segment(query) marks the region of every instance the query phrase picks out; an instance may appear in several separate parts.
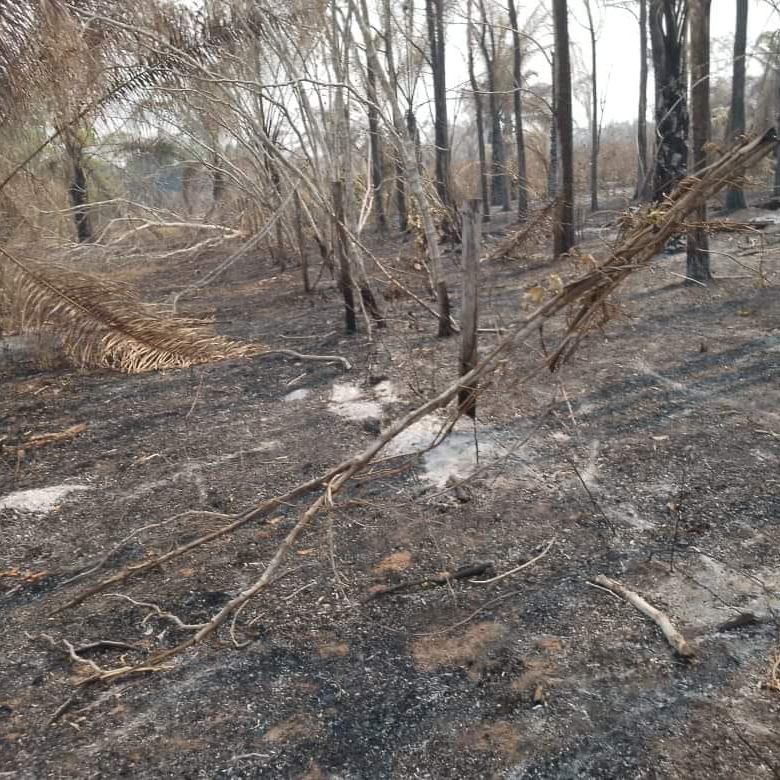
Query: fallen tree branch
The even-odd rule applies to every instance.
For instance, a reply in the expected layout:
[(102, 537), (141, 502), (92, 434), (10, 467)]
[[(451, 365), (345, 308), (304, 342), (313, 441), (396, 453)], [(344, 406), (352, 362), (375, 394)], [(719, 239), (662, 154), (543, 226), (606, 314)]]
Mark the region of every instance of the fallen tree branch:
[(626, 588), (618, 582), (603, 575), (598, 575), (594, 580), (595, 584), (607, 589), (620, 596), (631, 604), (638, 610), (656, 623), (674, 650), (682, 657), (692, 659), (695, 655), (695, 651), (686, 641), (684, 637), (675, 629), (667, 615), (651, 605), (635, 592)]
[(441, 574), (403, 582), (389, 586), (381, 586), (371, 590), (364, 599), (364, 603), (382, 596), (388, 595), (415, 587), (421, 587), (427, 585), (435, 585), (442, 586), (456, 580), (464, 579), (482, 574), (493, 565), (489, 561), (460, 568), (453, 572), (445, 572)]

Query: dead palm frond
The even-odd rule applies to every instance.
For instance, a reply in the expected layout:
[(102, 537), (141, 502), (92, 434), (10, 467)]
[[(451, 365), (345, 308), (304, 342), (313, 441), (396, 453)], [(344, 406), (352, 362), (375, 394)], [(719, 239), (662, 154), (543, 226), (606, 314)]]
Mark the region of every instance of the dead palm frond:
[(76, 271), (70, 267), (19, 259), (0, 247), (0, 310), (15, 328), (23, 332), (52, 332), (61, 340), (70, 359), (80, 366), (102, 366), (129, 373), (190, 366), (199, 363), (249, 357), (269, 351), (261, 345), (239, 343), (217, 335), (206, 327), (192, 327), (192, 321), (159, 314), (143, 303), (127, 285), (95, 275)]
[(35, 86), (43, 78), (40, 53), (45, 43), (47, 23), (64, 12), (60, 0), (0, 0), (0, 113), (3, 117), (2, 124), (7, 120), (13, 109), (25, 104)]

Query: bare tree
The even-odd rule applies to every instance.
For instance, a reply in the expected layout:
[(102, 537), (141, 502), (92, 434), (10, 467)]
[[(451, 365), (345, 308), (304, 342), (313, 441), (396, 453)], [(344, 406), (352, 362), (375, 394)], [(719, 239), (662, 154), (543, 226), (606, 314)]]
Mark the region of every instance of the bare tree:
[(647, 0), (639, 0), (639, 11), (640, 63), (639, 90), (639, 102), (637, 120), (637, 154), (638, 158), (637, 181), (635, 198), (639, 200), (645, 200), (649, 190), (649, 183), (647, 151), (647, 93), (648, 71), (647, 22)]
[(449, 132), (447, 112), (446, 78), (445, 61), (444, 8), (443, 0), (425, 0), (426, 16), (434, 91), (434, 109), (435, 161), (435, 181), (437, 194), (443, 205), (448, 208), (454, 206), (450, 192), (450, 163)]
[[(746, 49), (748, 10), (748, 0), (736, 0), (736, 25), (734, 43), (732, 89), (731, 102), (727, 135), (727, 141), (732, 145), (737, 138), (745, 133), (745, 91), (746, 69)], [(746, 208), (746, 202), (744, 192), (741, 186), (733, 185), (727, 190), (726, 199), (726, 208), (733, 210)]]
[(591, 114), (590, 118), (591, 132), (590, 165), (590, 187), (591, 211), (598, 211), (598, 163), (600, 139), (600, 126), (597, 72), (597, 32), (590, 0), (583, 0), (585, 7), (588, 23), (588, 30), (591, 47)]
[(557, 257), (566, 252), (574, 245), (573, 123), (572, 112), (572, 93), (568, 22), (568, 9), (567, 0), (552, 0), (555, 47), (555, 113), (558, 143), (560, 148), (561, 178), (554, 229), (554, 256)]
[[(472, 18), (473, 0), (467, 0), (467, 45), (469, 77), (475, 108), (475, 116), (479, 162), (479, 191), (483, 216), (483, 221), (489, 221), (491, 213), (487, 175), (482, 96), (475, 74), (473, 47), (473, 40), (477, 36)], [(480, 34), (483, 38), (485, 34), (485, 25), (483, 21), (480, 26)]]
[(375, 211), (378, 225), (380, 232), (385, 233), (387, 229), (387, 221), (384, 208), (383, 193), (383, 176), (379, 126), (378, 101), (375, 72), (376, 64), (369, 59), (366, 64), (367, 109), (371, 160), (371, 176)]
[[(381, 67), (377, 67), (377, 79), (384, 92), (392, 114), (392, 129), (397, 140), (402, 157), (407, 181), (417, 206), (426, 241), (434, 289), (437, 297), (439, 326), (438, 331), (439, 337), (448, 337), (454, 332), (450, 315), (450, 303), (437, 234), (428, 197), (426, 196), (414, 148), (414, 141), (404, 123), (403, 118), (389, 79)], [(378, 63), (366, 0), (349, 0), (362, 34), (368, 57), (372, 58), (373, 62)], [(390, 17), (389, 8), (390, 0), (384, 0), (385, 17)]]
[(513, 104), (517, 167), (517, 187), (518, 199), (517, 208), (518, 218), (521, 222), (526, 218), (528, 209), (527, 169), (525, 147), (521, 90), (522, 86), (522, 55), (521, 40), (515, 0), (507, 0), (510, 26), (512, 30), (513, 46)]
[(510, 196), (509, 179), (506, 169), (506, 157), (502, 126), (502, 109), (498, 97), (496, 83), (496, 68), (497, 50), (495, 36), (495, 26), (489, 21), (485, 0), (478, 0), (483, 24), (487, 30), (487, 35), (481, 35), (480, 44), (486, 69), (489, 104), (489, 110), (491, 118), (491, 150), (492, 155), (491, 176), (491, 205), (500, 205), (505, 212), (510, 210)]
[[(382, 10), (384, 47), (386, 64), (392, 97), (391, 99), (397, 103), (399, 90), (395, 56), (395, 44), (393, 32), (393, 22), (389, 3), (383, 3)], [(404, 233), (408, 230), (408, 209), (407, 204), (405, 175), (402, 155), (396, 153), (395, 162), (396, 205), (399, 230)], [(375, 59), (374, 64), (378, 67)]]
[(558, 196), (558, 177), (559, 165), (558, 142), (557, 111), (556, 107), (557, 103), (556, 74), (556, 58), (554, 50), (550, 55), (551, 78), (551, 97), (550, 116), (549, 139), (549, 160), (547, 168), (547, 196), (550, 201)]
[[(692, 153), (694, 172), (697, 173), (707, 166), (707, 145), (710, 133), (710, 105), (709, 52), (710, 6), (711, 0), (690, 0), (690, 61), (692, 85), (691, 92)], [(695, 282), (705, 282), (711, 278), (709, 252), (708, 234), (705, 225), (707, 218), (707, 207), (704, 201), (694, 214), (699, 226), (689, 231), (688, 236), (686, 277)]]

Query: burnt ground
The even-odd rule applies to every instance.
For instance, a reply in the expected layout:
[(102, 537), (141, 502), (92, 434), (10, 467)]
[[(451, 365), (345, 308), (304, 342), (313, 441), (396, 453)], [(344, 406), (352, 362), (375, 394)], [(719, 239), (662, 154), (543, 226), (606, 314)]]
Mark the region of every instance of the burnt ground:
[[(275, 582), (240, 614), (234, 648), (227, 628), (153, 674), (78, 689), (87, 672), (41, 639), (41, 633), (81, 646), (101, 639), (127, 642), (135, 648), (86, 650), (84, 654), (105, 668), (133, 663), (190, 635), (135, 601), (157, 604), (187, 623), (201, 623), (258, 576), (304, 505), (292, 506), (63, 613), (52, 612), (82, 588), (133, 561), (165, 551), (225, 522), (210, 514), (176, 516), (187, 510), (234, 513), (309, 478), (369, 442), (381, 426), (450, 381), (457, 363), (457, 340), (436, 341), (430, 316), (407, 298), (386, 302), (391, 326), (373, 340), (342, 335), (339, 295), (327, 277), (310, 298), (300, 293), (297, 269), (274, 273), (261, 258), (246, 258), (185, 306), (193, 316), (214, 315), (220, 332), (282, 348), (346, 356), (353, 370), (277, 356), (137, 376), (36, 366), (23, 354), (6, 351), (0, 372), (0, 432), (12, 439), (88, 423), (83, 435), (15, 456), (7, 446), (0, 464), (0, 777), (613, 778), (769, 778), (780, 774), (780, 694), (764, 688), (777, 647), (780, 598), (780, 315), (777, 253), (739, 257), (769, 273), (769, 287), (721, 254), (713, 257), (718, 280), (706, 289), (683, 285), (684, 256), (660, 257), (657, 268), (631, 280), (610, 323), (589, 337), (560, 374), (519, 381), (541, 353), (538, 338), (515, 351), (480, 399), (478, 438), (483, 454), (480, 471), (457, 492), (428, 480), (434, 462), (388, 461), (338, 496), (334, 511), (306, 531)], [(514, 322), (527, 304), (524, 292), (551, 272), (572, 273), (532, 255), (526, 261), (482, 266), (482, 322), (487, 326)], [(535, 564), (495, 583), (418, 588), (366, 601), (370, 589), (486, 561), (498, 575), (541, 553), (554, 536), (554, 545)], [(656, 626), (630, 605), (588, 584), (600, 572), (617, 579), (666, 612), (697, 650), (694, 662), (677, 659)], [(147, 267), (134, 275), (148, 301), (159, 301), (220, 259)], [(19, 505), (19, 492), (64, 485), (83, 487), (34, 512)], [(715, 248), (733, 255), (744, 250), (746, 238), (718, 238)], [(383, 254), (398, 267), (409, 246), (387, 244)], [(722, 624), (749, 611), (756, 619), (728, 630)], [(56, 723), (50, 717), (76, 690), (78, 695)], [(67, 584), (108, 556), (98, 571)], [(309, 394), (292, 402), (284, 396), (302, 388)], [(379, 395), (381, 376), (395, 391)]]

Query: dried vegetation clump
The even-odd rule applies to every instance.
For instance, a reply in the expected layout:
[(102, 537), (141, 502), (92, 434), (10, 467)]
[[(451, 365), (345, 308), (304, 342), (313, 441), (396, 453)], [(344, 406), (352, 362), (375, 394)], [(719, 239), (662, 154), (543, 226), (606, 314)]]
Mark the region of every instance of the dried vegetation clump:
[(5, 332), (54, 334), (60, 340), (69, 358), (79, 367), (105, 367), (128, 373), (186, 367), (200, 363), (254, 356), (264, 351), (262, 345), (242, 344), (214, 334), (207, 322), (201, 327), (193, 326), (192, 321), (159, 313), (142, 302), (129, 286), (112, 278), (78, 271), (69, 266), (27, 260), (23, 262), (3, 249), (0, 258), (0, 312), (3, 316)]

